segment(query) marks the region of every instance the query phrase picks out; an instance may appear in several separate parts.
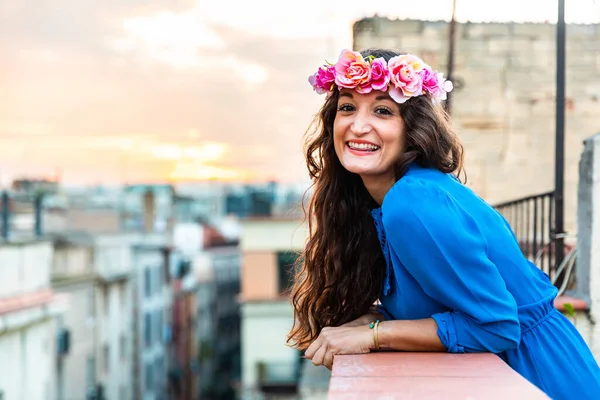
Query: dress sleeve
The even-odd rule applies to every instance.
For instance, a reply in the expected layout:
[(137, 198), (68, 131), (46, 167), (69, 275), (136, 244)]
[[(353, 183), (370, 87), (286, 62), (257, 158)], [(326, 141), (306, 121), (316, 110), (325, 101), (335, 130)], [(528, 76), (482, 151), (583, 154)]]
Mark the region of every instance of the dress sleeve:
[[(467, 212), (468, 204), (459, 204), (455, 199), (432, 184), (406, 177), (391, 192), (389, 210), (384, 209), (383, 222), (391, 251), (395, 252), (401, 262), (422, 288), (426, 294), (447, 307), (450, 311), (432, 315), (438, 326), (437, 333), (443, 345), (452, 353), (475, 352), (487, 352), (498, 353), (518, 346), (521, 334), (516, 302), (507, 289), (504, 281), (497, 268), (487, 256), (487, 242), (476, 220)], [(482, 201), (473, 196), (473, 201)]]

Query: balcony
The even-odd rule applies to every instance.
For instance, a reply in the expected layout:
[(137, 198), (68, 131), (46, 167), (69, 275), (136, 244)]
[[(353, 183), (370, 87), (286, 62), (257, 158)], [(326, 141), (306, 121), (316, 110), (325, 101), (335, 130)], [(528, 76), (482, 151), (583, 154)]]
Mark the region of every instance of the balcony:
[(548, 398), (545, 394), (514, 371), (497, 356), (489, 353), (469, 354), (384, 352), (361, 355), (352, 355), (336, 356), (329, 387), (328, 400), (379, 399), (401, 399), (405, 400), (440, 399), (450, 400), (479, 399), (494, 400), (517, 399), (540, 400)]
[(129, 235), (102, 235), (96, 237), (94, 241), (94, 262), (97, 274), (102, 282), (109, 283), (121, 280), (128, 279), (133, 270), (131, 247), (134, 242), (135, 236)]

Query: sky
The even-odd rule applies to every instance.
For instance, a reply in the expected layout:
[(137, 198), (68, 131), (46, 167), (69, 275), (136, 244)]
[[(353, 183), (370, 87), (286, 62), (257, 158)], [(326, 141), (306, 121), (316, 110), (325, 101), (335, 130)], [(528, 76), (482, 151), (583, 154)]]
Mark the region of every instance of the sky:
[[(213, 180), (254, 181), (295, 181), (306, 179), (301, 138), (324, 98), (313, 93), (306, 79), (325, 59), (335, 59), (342, 48), (351, 48), (352, 22), (376, 14), (393, 18), (448, 19), (451, 13), (452, 0), (382, 0), (378, 2), (351, 0), (303, 0), (299, 2), (268, 0), (155, 0), (102, 0), (24, 0), (0, 2), (0, 185), (7, 185), (13, 177), (57, 177), (68, 184), (108, 184)], [(457, 0), (458, 21), (556, 21), (557, 0), (506, 0), (502, 2), (475, 0)], [(600, 0), (569, 0), (567, 21), (600, 22)]]

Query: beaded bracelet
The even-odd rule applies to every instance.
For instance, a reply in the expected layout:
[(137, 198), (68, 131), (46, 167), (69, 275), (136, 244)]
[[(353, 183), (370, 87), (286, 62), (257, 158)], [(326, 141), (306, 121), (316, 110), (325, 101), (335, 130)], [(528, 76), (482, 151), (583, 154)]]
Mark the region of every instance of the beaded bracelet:
[(380, 322), (380, 320), (376, 320), (376, 321), (370, 323), (369, 326), (370, 329), (373, 329), (373, 332), (374, 342), (376, 350), (380, 350), (378, 340), (378, 326)]

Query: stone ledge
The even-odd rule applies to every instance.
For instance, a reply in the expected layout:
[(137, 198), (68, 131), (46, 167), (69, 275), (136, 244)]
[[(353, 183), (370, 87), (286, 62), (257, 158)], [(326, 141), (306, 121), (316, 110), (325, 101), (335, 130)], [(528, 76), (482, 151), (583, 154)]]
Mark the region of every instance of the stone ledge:
[(566, 304), (570, 304), (575, 311), (585, 311), (589, 309), (588, 303), (585, 300), (571, 296), (564, 295), (556, 298), (554, 302), (555, 307), (560, 311), (566, 311)]
[(51, 289), (45, 289), (29, 293), (22, 293), (0, 299), (0, 315), (2, 315), (21, 310), (45, 305), (51, 303), (55, 296)]
[(335, 357), (328, 395), (328, 400), (349, 399), (380, 398), (390, 399), (394, 398), (411, 399), (440, 398), (451, 400), (478, 398), (504, 400), (508, 398), (522, 398), (532, 400), (549, 399), (545, 394), (514, 371), (497, 356), (490, 353), (465, 354), (394, 352), (383, 352), (361, 355), (344, 355)]

